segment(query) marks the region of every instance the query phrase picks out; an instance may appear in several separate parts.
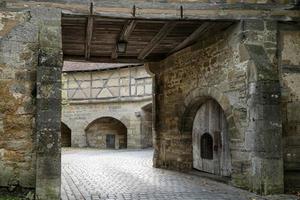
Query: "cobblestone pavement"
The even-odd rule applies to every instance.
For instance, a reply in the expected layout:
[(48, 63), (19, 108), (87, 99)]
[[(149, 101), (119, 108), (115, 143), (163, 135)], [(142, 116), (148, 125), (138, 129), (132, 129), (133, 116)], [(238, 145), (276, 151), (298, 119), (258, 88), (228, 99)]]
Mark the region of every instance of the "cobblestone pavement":
[(182, 173), (174, 171), (152, 168), (152, 158), (153, 150), (104, 150), (82, 149), (64, 149), (62, 155), (62, 200), (255, 200), (272, 199), (289, 200), (296, 199), (291, 196), (261, 197), (246, 191), (238, 189), (228, 185), (210, 180), (194, 175)]

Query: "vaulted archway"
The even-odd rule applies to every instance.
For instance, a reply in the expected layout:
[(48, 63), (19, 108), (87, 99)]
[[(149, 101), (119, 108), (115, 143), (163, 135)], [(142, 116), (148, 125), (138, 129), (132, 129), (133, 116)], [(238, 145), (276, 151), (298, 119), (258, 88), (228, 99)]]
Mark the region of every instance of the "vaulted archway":
[(102, 117), (95, 120), (89, 124), (85, 130), (86, 135), (87, 145), (89, 147), (105, 149), (107, 148), (112, 149), (118, 149), (127, 148), (127, 127), (120, 121), (114, 118), (110, 117)]

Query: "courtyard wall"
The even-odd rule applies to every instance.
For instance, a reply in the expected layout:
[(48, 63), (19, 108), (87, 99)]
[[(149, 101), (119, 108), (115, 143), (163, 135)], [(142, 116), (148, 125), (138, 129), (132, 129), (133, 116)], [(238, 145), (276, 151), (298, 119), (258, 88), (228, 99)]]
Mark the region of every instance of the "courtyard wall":
[[(155, 75), (155, 136), (156, 140), (154, 166), (182, 170), (192, 170), (192, 125), (195, 114), (194, 110), (198, 109), (206, 98), (213, 98), (220, 104), (225, 113), (229, 128), (229, 139), (232, 163), (231, 183), (236, 186), (249, 189), (256, 192), (265, 194), (277, 192), (283, 192), (283, 176), (282, 125), (280, 107), (280, 98), (281, 94), (279, 80), (279, 71), (277, 55), (277, 34), (278, 29), (276, 21), (246, 20), (234, 25), (222, 33), (204, 38), (200, 42), (169, 57), (158, 64), (150, 64), (150, 69)], [(298, 82), (297, 77), (293, 81)]]
[[(86, 129), (95, 120), (105, 117), (110, 117), (118, 120), (126, 126), (127, 130), (127, 148), (142, 148), (152, 146), (152, 119), (148, 117), (148, 121), (143, 119), (143, 107), (152, 103), (152, 77), (148, 74), (143, 66), (133, 66), (135, 67), (115, 68), (105, 70), (78, 72), (64, 72), (63, 79), (63, 98), (62, 121), (71, 129), (72, 135), (72, 147), (84, 147), (88, 146), (87, 142)], [(144, 122), (148, 123), (150, 119), (150, 130), (143, 128)], [(152, 106), (148, 112), (152, 112)], [(149, 114), (144, 115), (149, 117)], [(143, 139), (148, 137), (148, 140)], [(151, 143), (149, 145), (149, 139)]]

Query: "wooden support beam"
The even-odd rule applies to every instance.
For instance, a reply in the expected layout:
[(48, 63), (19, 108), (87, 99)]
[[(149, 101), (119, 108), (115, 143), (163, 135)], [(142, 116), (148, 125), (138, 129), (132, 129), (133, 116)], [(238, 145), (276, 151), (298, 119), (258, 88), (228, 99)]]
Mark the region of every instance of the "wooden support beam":
[(213, 22), (205, 22), (199, 26), (196, 30), (183, 41), (179, 44), (172, 50), (169, 53), (169, 55), (182, 49), (190, 45), (198, 39), (207, 29), (207, 28), (213, 24)]
[(120, 41), (127, 42), (130, 35), (133, 31), (137, 23), (135, 20), (128, 20), (126, 24), (124, 26), (120, 34), (120, 35), (116, 41), (116, 43), (113, 51), (112, 52), (112, 56), (111, 54), (112, 59), (117, 59), (118, 55), (117, 50), (117, 45), (118, 41)]
[(93, 30), (94, 17), (93, 16), (93, 5), (91, 2), (90, 9), (90, 15), (88, 15), (87, 20), (86, 33), (85, 50), (85, 58), (87, 61), (90, 57), (91, 47), (92, 36)]
[(92, 56), (88, 59), (90, 60), (86, 60), (84, 56), (76, 56), (64, 55), (64, 61), (81, 62), (87, 62), (106, 63), (131, 63), (129, 64), (137, 63), (154, 62), (156, 62), (162, 60), (162, 58), (161, 57), (157, 57), (149, 59), (139, 60), (135, 58), (137, 57), (123, 58), (119, 57), (116, 59), (112, 59), (110, 55), (109, 57), (99, 56), (96, 57)]
[(146, 58), (153, 50), (161, 42), (173, 29), (176, 25), (176, 22), (167, 22), (161, 29), (153, 38), (141, 52), (139, 53), (138, 58), (139, 59), (141, 60)]
[(124, 27), (121, 33), (120, 38), (121, 41), (127, 41), (130, 35), (133, 31), (137, 23), (136, 20), (129, 20), (125, 26)]

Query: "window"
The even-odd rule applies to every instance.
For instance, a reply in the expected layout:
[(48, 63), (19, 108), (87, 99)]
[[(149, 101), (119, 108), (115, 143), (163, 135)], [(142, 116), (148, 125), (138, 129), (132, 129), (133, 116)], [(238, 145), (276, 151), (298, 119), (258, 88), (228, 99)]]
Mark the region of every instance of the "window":
[(213, 140), (212, 136), (208, 133), (204, 133), (201, 137), (201, 158), (208, 159), (212, 160), (213, 158)]

